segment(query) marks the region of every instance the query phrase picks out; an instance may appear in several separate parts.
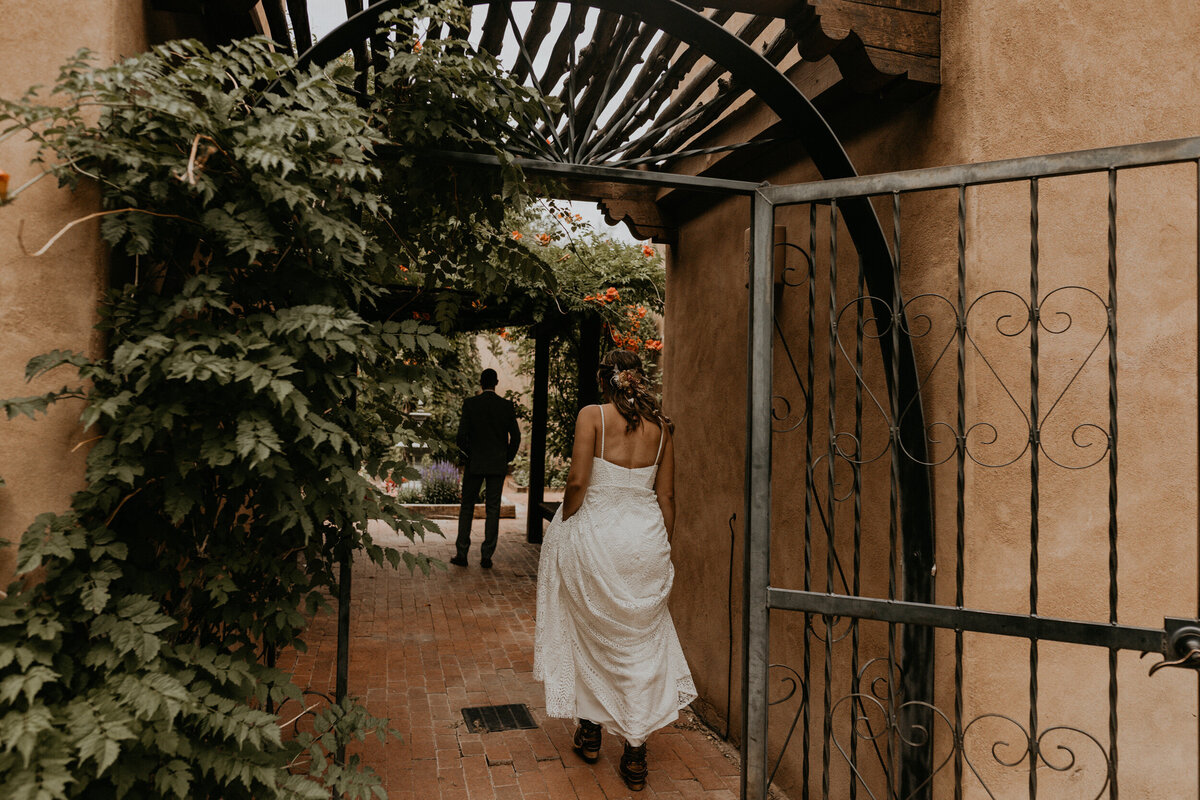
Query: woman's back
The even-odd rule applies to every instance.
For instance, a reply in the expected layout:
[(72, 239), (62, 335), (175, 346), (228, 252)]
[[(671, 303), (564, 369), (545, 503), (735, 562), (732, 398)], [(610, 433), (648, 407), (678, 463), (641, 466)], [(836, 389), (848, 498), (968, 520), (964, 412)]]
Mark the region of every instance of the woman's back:
[(627, 431), (628, 423), (611, 402), (600, 406), (600, 429), (597, 433), (594, 455), (612, 464), (630, 469), (646, 468), (657, 464), (661, 453), (664, 435), (660, 426), (641, 417), (639, 425), (631, 432)]
[[(628, 786), (637, 791), (644, 783), (644, 750), (635, 752), (652, 732), (671, 723), (697, 693), (669, 613), (668, 600), (674, 577), (669, 536), (673, 519), (673, 446), (664, 426), (642, 416), (632, 431), (614, 403), (582, 408), (577, 419), (571, 471), (563, 504), (547, 529), (539, 561), (534, 676), (545, 682), (546, 712), (550, 717), (586, 719), (627, 740), (621, 770)], [(621, 379), (600, 384), (609, 399), (617, 389), (633, 400), (621, 407), (640, 406), (651, 417), (661, 413), (641, 382), (632, 380), (633, 367), (619, 363)], [(604, 362), (637, 358), (616, 350)], [(635, 405), (634, 392), (645, 394)]]

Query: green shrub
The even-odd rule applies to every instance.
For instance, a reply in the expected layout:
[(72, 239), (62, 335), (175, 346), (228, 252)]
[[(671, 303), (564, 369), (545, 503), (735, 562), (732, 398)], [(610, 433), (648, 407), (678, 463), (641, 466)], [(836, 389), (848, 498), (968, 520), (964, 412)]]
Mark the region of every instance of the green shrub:
[[(179, 41), (105, 69), (92, 69), (83, 55), (66, 66), (46, 101), (32, 90), (18, 101), (0, 99), (0, 135), (27, 132), (40, 146), (38, 165), (70, 187), (87, 180), (102, 202), (101, 235), (111, 248), (112, 290), (103, 302), (101, 330), (108, 349), (94, 360), (57, 350), (29, 362), (29, 379), (65, 366), (78, 373), (61, 391), (0, 402), (8, 417), (36, 415), (61, 398), (81, 399), (91, 438), (86, 488), (74, 495), (69, 512), (39, 515), (19, 544), (16, 580), (0, 603), (0, 798), (169, 797), (221, 800), (381, 796), (383, 789), (357, 756), (338, 764), (330, 756), (348, 743), (388, 731), (350, 699), (321, 711), (315, 730), (285, 741), (271, 704), (302, 698), (289, 676), (266, 666), (270, 652), (302, 647), (305, 625), (337, 592), (338, 565), (352, 556), (430, 571), (429, 557), (377, 546), (366, 525), (377, 518), (412, 539), (436, 529), (369, 482), (373, 475), (416, 476), (393, 456), (396, 422), (375, 404), (353, 402), (383, 386), (391, 398), (409, 391), (449, 344), (432, 325), (414, 319), (384, 323), (372, 304), (398, 280), (396, 264), (408, 264), (438, 286), (502, 285), (515, 265), (503, 223), (502, 176), (461, 170), (452, 182), (426, 150), (501, 140), (527, 95), (461, 46), (428, 42), (420, 58), (403, 47), (379, 75), (379, 105), (363, 110), (320, 70), (290, 75), (292, 63), (263, 38), (214, 49)], [(468, 27), (465, 11), (424, 6), (402, 14), (438, 14), (449, 31)], [(384, 139), (395, 146), (386, 170), (373, 155)], [(421, 93), (445, 102), (404, 104)], [(419, 253), (453, 253), (432, 259), (418, 265)], [(453, 319), (453, 300), (437, 316)]]
[(415, 504), (423, 502), (423, 495), (420, 487), (411, 483), (401, 484), (397, 491), (396, 497), (399, 502), (405, 504)]
[[(559, 457), (551, 453), (547, 453), (545, 464), (545, 488), (558, 490), (565, 488), (571, 460)], [(529, 484), (530, 468), (530, 460), (527, 453), (519, 453), (512, 463), (512, 473), (513, 481), (517, 486), (527, 488)]]

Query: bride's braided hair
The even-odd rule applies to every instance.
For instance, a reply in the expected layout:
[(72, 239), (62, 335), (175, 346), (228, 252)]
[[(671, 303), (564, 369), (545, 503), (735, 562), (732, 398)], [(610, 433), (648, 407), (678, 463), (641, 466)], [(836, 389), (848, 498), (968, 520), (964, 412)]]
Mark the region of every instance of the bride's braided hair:
[(673, 431), (673, 422), (663, 414), (659, 403), (651, 390), (640, 359), (635, 353), (625, 350), (612, 350), (605, 355), (597, 372), (597, 377), (603, 397), (612, 401), (627, 424), (626, 431), (631, 433), (636, 430), (644, 419)]

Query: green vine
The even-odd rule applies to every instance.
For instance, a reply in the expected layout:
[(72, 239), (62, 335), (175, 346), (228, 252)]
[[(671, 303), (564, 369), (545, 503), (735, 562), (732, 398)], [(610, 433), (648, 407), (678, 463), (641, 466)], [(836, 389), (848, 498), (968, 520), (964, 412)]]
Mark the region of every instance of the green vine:
[[(516, 172), (458, 172), (450, 182), (424, 151), (498, 143), (533, 105), (529, 96), (457, 41), (426, 42), (418, 51), (400, 33), (374, 107), (362, 109), (337, 86), (351, 79), (340, 71), (299, 73), (264, 40), (245, 40), (213, 51), (195, 42), (174, 42), (110, 67), (92, 68), (85, 53), (64, 68), (46, 103), (32, 91), (19, 101), (0, 101), (4, 135), (28, 134), (42, 146), (37, 163), (69, 188), (86, 180), (101, 189), (103, 238), (112, 249), (113, 288), (102, 308), (106, 352), (95, 360), (59, 350), (31, 361), (28, 378), (69, 367), (76, 375), (58, 391), (0, 402), (7, 416), (35, 416), (62, 398), (83, 398), (83, 424), (96, 440), (88, 458), (87, 483), (66, 513), (39, 515), (20, 541), (16, 579), (0, 604), (0, 797), (311, 798), (384, 796), (377, 777), (354, 756), (342, 765), (329, 756), (349, 742), (389, 731), (353, 702), (324, 706), (309, 732), (284, 736), (286, 720), (270, 710), (302, 696), (288, 676), (267, 666), (267, 653), (302, 648), (306, 624), (336, 590), (336, 564), (351, 554), (427, 572), (438, 564), (425, 556), (379, 546), (366, 530), (374, 518), (415, 539), (437, 529), (376, 488), (366, 476), (411, 474), (392, 448), (405, 411), (354, 399), (374, 391), (401, 398), (426, 381), (449, 344), (431, 321), (388, 318), (388, 291), (420, 275), (426, 286), (493, 291), (516, 273), (523, 283), (552, 282), (544, 267), (509, 242), (503, 219), (505, 202), (519, 202), (523, 191)], [(397, 14), (394, 32), (412, 31), (415, 18), (432, 17), (462, 31), (465, 11), (452, 5), (423, 5)], [(453, 299), (439, 306), (440, 322), (453, 315)]]

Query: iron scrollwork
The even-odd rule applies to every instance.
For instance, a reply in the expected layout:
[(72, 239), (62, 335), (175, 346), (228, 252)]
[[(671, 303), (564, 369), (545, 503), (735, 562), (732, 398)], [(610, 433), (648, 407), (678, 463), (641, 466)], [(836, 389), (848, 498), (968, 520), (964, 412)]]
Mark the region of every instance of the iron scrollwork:
[[(957, 726), (951, 716), (930, 702), (904, 700), (897, 688), (901, 685), (899, 665), (885, 656), (867, 660), (856, 672), (852, 691), (831, 702), (826, 712), (828, 719), (852, 719), (850, 726), (831, 725), (832, 743), (841, 756), (857, 789), (872, 800), (907, 800), (927, 794), (937, 778), (958, 755), (988, 797), (993, 800), (1021, 796), (1027, 790), (1024, 774), (1004, 777), (1009, 770), (1048, 770), (1041, 782), (1058, 773), (1069, 778), (1069, 784), (1045, 789), (1045, 795), (1060, 800), (1099, 800), (1108, 788), (1112, 773), (1112, 761), (1106, 748), (1095, 736), (1080, 728), (1067, 725), (1052, 725), (1031, 733), (1027, 727), (1006, 714), (982, 713)], [(799, 695), (799, 701), (769, 777), (773, 781), (808, 703), (809, 687), (798, 672), (786, 664), (772, 663), (768, 669), (785, 671), (779, 681), (786, 689), (782, 695), (769, 701), (770, 706), (780, 705)], [(901, 792), (899, 776), (904, 751), (928, 750), (931, 770), (917, 786)], [(1078, 777), (1080, 772), (1095, 776), (1093, 780)], [(1020, 789), (1006, 789), (1011, 784), (1020, 784)]]
[[(851, 369), (872, 413), (890, 431), (896, 431), (915, 406), (913, 401), (900, 409), (896, 420), (852, 355), (854, 344), (844, 337), (851, 330), (856, 339), (880, 339), (890, 335), (894, 324), (913, 342), (937, 336), (928, 355), (929, 365), (918, 377), (918, 388), (924, 390), (954, 345), (960, 331), (1019, 419), (1014, 431), (994, 419), (969, 422), (964, 431), (946, 420), (926, 423), (925, 448), (916, 448), (902, 438), (881, 440), (880, 446), (868, 450), (851, 431), (839, 431), (831, 448), (838, 458), (863, 466), (883, 459), (896, 443), (909, 461), (933, 468), (952, 459), (960, 446), (965, 456), (981, 467), (1002, 468), (1021, 460), (1033, 447), (1050, 462), (1064, 469), (1084, 470), (1103, 461), (1111, 446), (1111, 437), (1104, 425), (1084, 420), (1071, 425), (1064, 435), (1051, 440), (1045, 434), (1056, 427), (1065, 399), (1109, 336), (1109, 305), (1096, 291), (1080, 285), (1065, 285), (1044, 294), (1036, 305), (1012, 290), (996, 289), (980, 293), (960, 315), (953, 301), (935, 293), (924, 293), (905, 300), (899, 313), (893, 313), (890, 299), (861, 295), (842, 305), (834, 329), (842, 363)], [(1094, 337), (1088, 335), (1075, 367), (1064, 384), (1051, 394), (1048, 406), (1035, 423), (1003, 371), (996, 346), (990, 346), (982, 334), (990, 330), (1004, 342), (1026, 335), (1035, 323), (1044, 335), (1061, 337), (1077, 331), (1080, 312), (1056, 307), (1068, 293), (1082, 296), (1105, 321)], [(1075, 451), (1088, 457), (1071, 459), (1071, 453), (1055, 449), (1059, 442), (1069, 442)], [(988, 307), (994, 315), (980, 325), (975, 322)], [(944, 308), (940, 316), (931, 305)], [(947, 440), (956, 444), (945, 448)]]
[[(1095, 794), (1079, 794), (1080, 800), (1100, 800), (1108, 786), (1112, 770), (1112, 763), (1108, 752), (1096, 737), (1078, 728), (1063, 725), (1047, 727), (1035, 735), (1014, 719), (1003, 714), (987, 713), (976, 717), (963, 727), (963, 732), (958, 744), (963, 753), (964, 761), (991, 798), (998, 800), (995, 776), (983, 776), (987, 771), (979, 761), (971, 758), (967, 742), (975, 728), (991, 719), (1015, 729), (1014, 741), (995, 739), (985, 748), (996, 765), (1002, 768), (1017, 768), (1025, 764), (1029, 770), (1044, 767), (1058, 773), (1066, 773), (1076, 770), (1079, 764), (1079, 749), (1084, 746), (1094, 746), (1103, 761), (1104, 769), (1095, 771), (1102, 779)], [(1079, 744), (1060, 741), (1051, 748), (1048, 743), (1066, 737), (1076, 737)], [(1052, 796), (1067, 800), (1059, 788)], [(1087, 791), (1085, 786), (1077, 791)]]
[(794, 669), (784, 664), (774, 663), (769, 665), (768, 670), (779, 669), (788, 672), (779, 680), (788, 686), (786, 693), (781, 697), (768, 701), (768, 706), (775, 706), (785, 703), (798, 693), (800, 698), (786, 737), (768, 778), (768, 784), (774, 781), (775, 775), (781, 764), (792, 738), (794, 732), (803, 712), (807, 706), (809, 694), (808, 688), (800, 674)]
[[(961, 447), (965, 456), (979, 466), (997, 468), (1012, 465), (1034, 448), (1050, 462), (1064, 469), (1083, 470), (1102, 462), (1113, 443), (1105, 426), (1091, 421), (1078, 421), (1054, 439), (1045, 435), (1056, 428), (1067, 396), (1108, 338), (1111, 312), (1106, 300), (1093, 289), (1075, 284), (1056, 287), (1032, 303), (1024, 296), (1007, 288), (981, 292), (960, 311), (954, 300), (930, 291), (905, 299), (898, 310), (892, 308), (892, 299), (863, 294), (841, 305), (832, 328), (842, 364), (850, 368), (867, 402), (867, 408), (891, 431), (898, 430), (908, 415), (917, 412), (915, 396), (900, 410), (897, 420), (854, 357), (855, 343), (846, 339), (849, 332), (857, 340), (881, 340), (891, 336), (893, 324), (913, 343), (936, 337), (927, 353), (928, 365), (917, 377), (918, 390), (924, 390), (961, 336), (994, 381), (1014, 413), (1015, 430), (993, 419), (968, 422), (964, 431), (946, 420), (927, 423), (923, 448), (900, 439), (896, 442), (909, 460), (931, 468), (950, 460)], [(1078, 355), (1069, 359), (1076, 365), (1063, 384), (1052, 392), (1045, 411), (1032, 421), (1027, 404), (1018, 399), (1012, 378), (1005, 377), (999, 345), (986, 340), (988, 331), (1001, 342), (1029, 335), (1033, 326), (1046, 337), (1066, 337), (1081, 332), (1079, 318), (1094, 313), (1102, 321), (1094, 337), (1088, 334)], [(799, 363), (777, 318), (773, 324), (798, 394), (795, 399), (780, 391), (773, 396), (773, 431), (781, 434), (798, 430), (811, 412), (812, 401)], [(894, 443), (889, 437), (870, 450), (850, 431), (838, 431), (830, 449), (849, 463), (864, 465), (884, 458)], [(803, 266), (784, 266), (779, 291), (814, 284), (814, 253), (792, 242), (775, 245), (800, 254)], [(1073, 308), (1065, 305), (1066, 297), (1079, 298)], [(811, 318), (816, 310), (810, 307), (803, 311)], [(1063, 443), (1074, 449), (1061, 451)]]
[[(790, 348), (776, 312), (773, 320), (774, 328), (800, 395), (800, 410), (794, 410), (792, 401), (784, 394), (773, 394), (772, 401), (773, 432), (778, 434), (791, 432), (803, 425), (811, 412), (812, 403), (805, 380), (800, 373), (800, 369)], [(814, 262), (812, 254), (807, 250), (793, 243), (779, 242), (774, 247), (794, 250), (799, 253), (805, 264), (804, 272), (785, 263), (780, 280), (779, 291), (789, 288), (808, 286), (814, 278)], [(811, 321), (812, 308), (808, 307), (808, 313)]]
[[(1063, 725), (1048, 727), (1033, 735), (1020, 723), (1004, 714), (986, 713), (971, 719), (958, 734), (954, 723), (946, 713), (932, 704), (919, 701), (896, 702), (871, 691), (848, 694), (833, 704), (829, 713), (837, 717), (840, 709), (848, 705), (854, 708), (854, 724), (849, 734), (859, 741), (871, 743), (874, 747), (852, 751), (847, 740), (835, 728), (834, 743), (860, 789), (874, 800), (885, 797), (904, 800), (894, 788), (898, 784), (892, 751), (903, 749), (934, 749), (935, 728), (942, 730), (939, 740), (949, 744), (929, 775), (908, 797), (919, 796), (951, 762), (957, 751), (989, 798), (996, 800), (1009, 796), (1001, 790), (1003, 772), (1012, 769), (1048, 769), (1054, 773), (1070, 773), (1081, 769), (1083, 748), (1093, 749), (1102, 763), (1087, 772), (1095, 775), (1098, 786), (1094, 793), (1076, 779), (1071, 782), (1080, 800), (1099, 800), (1107, 789), (1111, 773), (1111, 762), (1108, 752), (1095, 736), (1079, 728)], [(869, 769), (859, 756), (851, 753), (873, 752), (875, 758)], [(992, 722), (1011, 728), (1012, 736), (1006, 736), (994, 729)], [(1046, 795), (1065, 800), (1071, 796), (1057, 788)], [(922, 718), (932, 720), (933, 727), (914, 721)], [(879, 782), (893, 788), (881, 792)], [(881, 776), (880, 780), (871, 781), (871, 773)], [(990, 758), (990, 766), (979, 757)]]
[[(948, 734), (953, 735), (954, 726), (947, 716), (933, 705), (922, 701), (910, 701), (890, 707), (887, 701), (870, 693), (862, 692), (846, 695), (833, 704), (829, 712), (835, 716), (844, 705), (849, 704), (854, 710), (854, 723), (851, 733), (855, 739), (870, 743), (886, 784), (891, 787), (899, 783), (887, 752), (894, 747), (914, 749), (933, 748), (934, 732), (929, 726), (911, 720), (915, 717), (928, 716), (945, 724)], [(873, 800), (883, 797), (899, 797), (894, 789), (881, 795), (877, 786), (873, 788), (860, 760), (851, 754), (849, 743), (841, 740), (835, 728), (834, 745), (845, 760), (857, 785)], [(952, 751), (932, 767), (932, 771), (908, 797), (921, 796), (937, 775), (950, 761), (953, 755)], [(912, 713), (918, 710), (928, 713), (920, 715)]]

